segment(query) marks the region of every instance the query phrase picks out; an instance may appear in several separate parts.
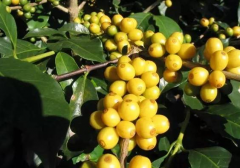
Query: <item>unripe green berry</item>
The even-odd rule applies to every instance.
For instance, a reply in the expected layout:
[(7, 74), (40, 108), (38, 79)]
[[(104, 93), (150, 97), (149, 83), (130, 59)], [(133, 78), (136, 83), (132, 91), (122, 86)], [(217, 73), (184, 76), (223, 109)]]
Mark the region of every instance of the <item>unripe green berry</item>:
[(21, 6), (23, 6), (28, 3), (28, 0), (21, 0), (19, 1)]
[(2, 0), (3, 4), (7, 6), (11, 5), (11, 0)]
[(31, 7), (30, 12), (31, 13), (35, 13), (36, 9), (35, 7)]
[(229, 26), (226, 30), (227, 37), (228, 36), (233, 36), (233, 29), (230, 27)]
[(24, 12), (24, 16), (27, 20), (28, 19), (32, 18), (32, 16), (30, 12), (26, 12), (25, 14)]
[(217, 32), (219, 30), (219, 26), (217, 24), (213, 24), (211, 25), (211, 29), (213, 32)]
[(226, 35), (222, 33), (220, 33), (218, 37), (220, 37), (218, 38), (222, 40), (226, 39)]
[(28, 3), (24, 5), (23, 8), (23, 9), (25, 12), (29, 12), (31, 9), (31, 5)]
[(59, 5), (59, 1), (58, 0), (54, 0), (56, 1), (52, 2), (53, 6), (58, 6)]
[(189, 34), (185, 34), (184, 37), (186, 43), (190, 43), (192, 39), (191, 40), (191, 35)]

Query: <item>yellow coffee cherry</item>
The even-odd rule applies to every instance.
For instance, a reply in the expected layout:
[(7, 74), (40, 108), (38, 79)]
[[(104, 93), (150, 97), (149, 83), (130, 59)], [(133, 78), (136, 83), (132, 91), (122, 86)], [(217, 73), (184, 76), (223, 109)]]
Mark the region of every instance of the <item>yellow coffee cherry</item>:
[(144, 100), (147, 99), (143, 96), (138, 96), (138, 103), (140, 103)]
[(125, 54), (129, 53), (131, 49), (130, 43), (126, 40), (121, 40), (123, 41), (117, 42), (117, 48), (120, 53)]
[(104, 44), (105, 49), (110, 52), (118, 50), (117, 49), (117, 45), (113, 39), (108, 39)]
[(110, 25), (111, 27), (111, 23), (109, 22), (105, 22), (101, 23), (101, 29), (105, 32)]
[(206, 60), (210, 61), (211, 56), (212, 54), (205, 48), (203, 52), (203, 54)]
[(119, 115), (117, 111), (115, 109), (111, 108), (108, 108), (104, 109), (102, 113), (101, 118), (104, 124), (109, 127), (113, 127), (117, 126), (120, 121), (121, 120)]
[(167, 7), (171, 7), (172, 5), (172, 1), (170, 0), (165, 0), (165, 4)]
[(219, 88), (223, 87), (226, 81), (226, 78), (222, 71), (214, 70), (216, 71), (211, 72), (209, 76), (209, 83), (213, 86), (217, 88)]
[(99, 34), (101, 31), (101, 29), (99, 25), (95, 23), (91, 23), (89, 27), (90, 32), (94, 34)]
[(171, 34), (171, 37), (176, 37), (182, 45), (184, 38), (184, 37), (182, 32), (175, 32)]
[(146, 89), (146, 86), (143, 80), (139, 78), (134, 78), (130, 80), (127, 82), (127, 89), (128, 93), (134, 94), (138, 96), (142, 94)]
[(178, 55), (182, 58), (181, 59), (185, 60), (189, 60), (193, 58), (196, 54), (196, 48), (193, 44), (189, 43), (186, 43), (182, 44), (180, 49), (177, 54)]
[[(128, 147), (128, 151), (132, 151), (135, 147), (136, 145), (136, 141), (135, 136), (129, 139)], [(123, 142), (123, 139), (120, 139), (119, 145), (120, 143), (120, 146)]]
[(171, 54), (167, 56), (165, 60), (165, 65), (167, 68), (168, 69), (172, 71), (179, 71), (177, 70), (181, 69), (182, 65), (182, 60), (179, 56), (174, 54)]
[(96, 16), (91, 16), (90, 21), (89, 19), (90, 23), (94, 23), (98, 24), (99, 22), (99, 18)]
[(123, 138), (127, 138), (128, 139), (134, 137), (134, 136), (136, 132), (136, 128), (135, 126), (132, 122), (128, 121), (120, 121), (118, 125), (116, 127), (116, 131), (119, 136), (119, 137)]
[(100, 18), (105, 15), (103, 12), (98, 12), (97, 15), (98, 18)]
[(158, 109), (158, 105), (156, 101), (152, 99), (145, 99), (139, 103), (140, 110), (140, 114), (139, 117), (147, 117), (151, 118), (152, 117), (155, 115), (156, 115)]
[(119, 95), (120, 96), (122, 96), (126, 94), (127, 90), (127, 86), (126, 82), (121, 80), (118, 80), (114, 82), (110, 85), (109, 90), (109, 92), (113, 92)]
[(146, 62), (143, 58), (139, 57), (137, 57), (133, 59), (132, 62), (133, 63), (131, 63), (135, 70), (135, 75), (138, 76), (143, 74), (141, 73), (143, 73), (145, 68)]
[(108, 17), (110, 16), (104, 15), (102, 16), (101, 16), (99, 21), (102, 25), (103, 22), (107, 22), (111, 23), (111, 19)]
[(236, 48), (232, 46), (228, 46), (224, 48), (224, 51), (228, 53), (229, 52), (232, 50), (236, 49)]
[(227, 68), (235, 68), (240, 66), (240, 50), (236, 49), (235, 49), (233, 50), (232, 50), (228, 52), (228, 56), (229, 60), (228, 61)]
[(123, 80), (127, 81), (134, 78), (135, 76), (135, 70), (133, 66), (129, 63), (120, 63), (119, 65), (118, 63), (117, 69), (117, 73), (119, 77)]
[(225, 69), (227, 67), (229, 59), (228, 54), (224, 51), (219, 50), (219, 51), (214, 52), (211, 57), (210, 60), (210, 65), (211, 69), (216, 70), (220, 70), (220, 71)]
[(157, 85), (159, 82), (160, 78), (158, 74), (159, 73), (149, 71), (148, 72), (144, 72), (141, 76), (141, 78), (145, 83), (147, 88), (150, 87)]
[(168, 82), (169, 83), (175, 83), (181, 81), (182, 77), (182, 76), (181, 72), (176, 71), (172, 71), (166, 68), (163, 73), (163, 76), (164, 80)]
[(137, 96), (134, 94), (126, 94), (123, 98), (123, 100), (129, 100), (127, 99), (134, 101), (134, 102), (138, 102), (138, 96)]
[(103, 130), (102, 128), (98, 134), (97, 139), (98, 143), (102, 148), (107, 149), (111, 149), (116, 146), (119, 140), (119, 137), (115, 129), (116, 128), (110, 127), (104, 127)]
[(112, 24), (118, 26), (119, 26), (123, 18), (124, 17), (120, 14), (115, 14), (112, 18)]
[(207, 18), (203, 18), (200, 20), (200, 24), (204, 27), (208, 27), (209, 23), (209, 20)]
[(235, 26), (231, 29), (233, 29), (233, 35), (236, 37), (240, 35), (240, 26)]
[(152, 87), (147, 88), (143, 94), (143, 96), (150, 99), (154, 99), (155, 100), (159, 98), (161, 92), (159, 88), (160, 87), (154, 86)]
[(152, 30), (148, 30), (144, 32), (144, 38), (143, 36), (144, 45), (148, 47), (151, 43), (151, 37), (152, 37), (154, 33)]
[(162, 57), (165, 53), (165, 48), (159, 43), (154, 43), (150, 45), (148, 49), (148, 52), (150, 56), (157, 58)]
[(203, 101), (207, 103), (213, 102), (217, 96), (217, 93), (218, 91), (216, 87), (210, 85), (212, 84), (209, 83), (204, 84), (201, 88), (200, 92), (200, 96), (202, 100)]
[(239, 67), (233, 68), (227, 68), (226, 71), (236, 74), (240, 75), (240, 65)]
[(139, 29), (135, 29), (131, 30), (128, 34), (128, 38), (132, 41), (137, 41), (142, 39), (143, 37), (143, 32)]
[(117, 157), (112, 154), (103, 154), (99, 159), (97, 163), (97, 168), (120, 168), (121, 166), (119, 161)]
[(84, 161), (80, 168), (97, 168), (96, 163), (89, 161)]
[(122, 63), (131, 63), (132, 60), (128, 57), (129, 56), (124, 55), (123, 56), (119, 58), (118, 63), (118, 65)]
[(80, 24), (81, 23), (81, 19), (78, 17), (77, 17), (72, 21), (75, 23), (79, 23)]
[(94, 129), (99, 130), (105, 127), (105, 125), (102, 121), (101, 119), (102, 111), (93, 111), (95, 112), (91, 113), (90, 118), (90, 124)]
[(119, 106), (118, 108), (118, 112), (121, 118), (126, 121), (133, 121), (138, 118), (140, 113), (140, 109), (138, 103), (130, 99), (127, 99), (123, 101), (122, 102)]
[(103, 101), (104, 107), (105, 108), (112, 108), (117, 109), (120, 102), (121, 104), (122, 100), (122, 97), (117, 94), (113, 92), (108, 93), (106, 96), (105, 96)]
[(139, 47), (144, 47), (144, 42), (140, 40), (136, 41), (133, 41), (134, 45), (138, 46)]
[(97, 106), (97, 110), (102, 110), (100, 111), (104, 110), (104, 107), (103, 102), (104, 98), (102, 98), (98, 101)]
[(122, 57), (122, 54), (116, 51), (114, 51), (110, 53), (110, 60), (114, 60), (119, 58)]
[(192, 69), (191, 69), (188, 75), (188, 80), (192, 85), (197, 86), (201, 86), (207, 82), (208, 81), (209, 73), (205, 68), (201, 67), (196, 67)]
[(143, 138), (151, 138), (156, 136), (157, 135), (155, 126), (151, 119), (152, 118), (146, 117), (141, 117), (143, 118), (139, 118), (136, 123), (136, 129), (137, 135)]
[(177, 54), (175, 53), (179, 52), (180, 48), (181, 48), (181, 44), (177, 37), (170, 36), (167, 40), (165, 45), (166, 49), (166, 51), (170, 54)]
[(117, 43), (121, 41), (127, 41), (128, 39), (128, 37), (126, 33), (122, 32), (117, 32), (114, 37), (115, 42)]
[(151, 37), (151, 43), (159, 43), (163, 45), (165, 45), (166, 41), (166, 38), (162, 33), (158, 32), (156, 33), (154, 33)]
[(104, 78), (110, 82), (113, 82), (120, 79), (117, 73), (117, 67), (113, 66), (109, 66), (105, 69), (104, 74)]
[(123, 18), (121, 21), (121, 22), (119, 26), (121, 31), (126, 33), (130, 33), (129, 32), (137, 27), (136, 20), (133, 18)]
[(205, 49), (207, 50), (209, 54), (213, 54), (214, 52), (219, 50), (223, 50), (223, 45), (220, 39), (219, 38), (211, 37), (213, 38), (209, 38), (206, 43), (205, 45)]
[(210, 17), (209, 20), (209, 25), (211, 25), (215, 22), (215, 18), (214, 17)]
[(157, 138), (155, 137), (147, 138), (143, 138), (137, 135), (136, 136), (136, 142), (139, 147), (143, 150), (147, 151), (151, 150), (156, 146), (157, 142)]
[(156, 63), (150, 60), (146, 60), (145, 63), (145, 67), (144, 72), (148, 72), (149, 71), (153, 72), (157, 72), (157, 65), (155, 64)]
[(156, 129), (156, 133), (158, 134), (162, 134), (168, 131), (170, 127), (170, 123), (167, 117), (163, 115), (158, 114), (154, 116), (153, 115), (152, 120), (154, 124)]
[(135, 155), (130, 161), (128, 168), (152, 168), (152, 165), (150, 159), (147, 157), (139, 155)]
[(191, 84), (187, 82), (184, 87), (184, 93), (189, 96), (195, 96), (199, 95), (200, 89), (201, 88), (193, 85), (191, 85)]

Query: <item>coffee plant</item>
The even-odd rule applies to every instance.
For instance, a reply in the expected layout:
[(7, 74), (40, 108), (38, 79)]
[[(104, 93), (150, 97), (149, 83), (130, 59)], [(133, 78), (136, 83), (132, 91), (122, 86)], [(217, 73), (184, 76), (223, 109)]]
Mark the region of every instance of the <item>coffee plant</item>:
[(240, 0), (152, 0), (146, 1), (100, 0), (0, 0), (0, 168), (145, 168), (238, 168), (240, 163)]

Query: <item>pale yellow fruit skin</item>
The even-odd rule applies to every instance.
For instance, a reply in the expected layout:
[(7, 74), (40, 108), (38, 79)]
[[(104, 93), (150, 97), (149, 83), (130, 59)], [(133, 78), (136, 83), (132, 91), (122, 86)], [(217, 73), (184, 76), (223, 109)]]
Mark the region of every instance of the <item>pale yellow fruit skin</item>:
[(211, 57), (212, 54), (205, 48), (203, 54), (205, 58), (205, 59), (209, 61)]
[(117, 157), (112, 154), (106, 154), (102, 155), (99, 159), (97, 163), (97, 168), (120, 168), (121, 166), (119, 161)]
[(214, 52), (219, 50), (223, 50), (223, 45), (220, 39), (213, 37), (211, 38), (209, 38), (206, 43), (205, 46), (206, 50), (207, 49), (209, 53), (210, 54), (214, 53)]
[(168, 131), (170, 127), (170, 123), (167, 117), (163, 115), (158, 114), (154, 116), (153, 115), (152, 120), (155, 126), (157, 134), (162, 134)]
[(102, 111), (98, 110), (100, 111), (97, 111), (93, 112), (90, 116), (90, 125), (95, 129), (99, 130), (105, 127), (105, 125), (102, 121), (101, 119)]
[(196, 54), (196, 48), (193, 44), (189, 43), (185, 43), (183, 44), (182, 44), (180, 49), (178, 53), (176, 54), (178, 55), (182, 58), (181, 59), (185, 60), (189, 60), (193, 58)]
[(132, 79), (127, 82), (127, 89), (128, 93), (131, 93), (136, 95), (139, 96), (146, 90), (146, 85), (144, 81), (142, 79), (138, 78), (134, 78)]
[(137, 41), (142, 39), (143, 37), (143, 32), (139, 29), (135, 29), (131, 30), (128, 34), (128, 38), (132, 41)]
[(240, 75), (240, 65), (239, 67), (233, 68), (227, 68), (226, 71), (236, 74)]
[(122, 80), (129, 81), (129, 80), (134, 78), (135, 76), (135, 70), (133, 66), (129, 63), (122, 63), (118, 65), (117, 68), (117, 73), (118, 75)]
[(171, 36), (167, 39), (165, 46), (166, 47), (166, 51), (170, 54), (176, 54), (178, 51), (179, 53), (179, 51), (181, 47), (181, 43), (178, 39), (177, 37)]
[(100, 146), (104, 148), (105, 149), (111, 149), (115, 146), (116, 146), (119, 140), (119, 137), (115, 129), (116, 128), (110, 127), (103, 127), (105, 128), (101, 129), (99, 133), (98, 132), (97, 140)]
[(150, 45), (148, 49), (148, 51), (149, 55), (155, 58), (157, 58), (161, 57), (165, 54), (165, 50), (164, 46), (163, 46), (159, 43), (154, 43)]
[(120, 116), (123, 119), (121, 120), (129, 121), (133, 121), (138, 118), (140, 113), (140, 109), (138, 103), (132, 100), (128, 99), (126, 100), (125, 100), (120, 104), (118, 108), (118, 112)]
[(80, 168), (97, 168), (96, 163), (89, 161), (85, 161), (81, 166)]
[(204, 68), (200, 67), (196, 67), (191, 70), (190, 71), (188, 75), (188, 80), (192, 85), (196, 86), (200, 86), (204, 84), (208, 81), (209, 72)]
[(127, 86), (126, 82), (125, 82), (121, 80), (116, 80), (118, 81), (115, 81), (111, 84), (109, 88), (109, 92), (113, 92), (119, 95), (120, 96), (122, 96), (126, 94), (127, 90)]
[(153, 72), (157, 72), (157, 67), (155, 63), (156, 62), (154, 62), (150, 60), (146, 60), (145, 64), (146, 62), (144, 72), (148, 72), (149, 71)]
[(160, 78), (158, 74), (159, 73), (149, 71), (148, 72), (144, 72), (141, 76), (141, 78), (145, 83), (147, 88), (150, 87), (157, 85), (159, 82)]
[(171, 37), (176, 37), (182, 45), (183, 42), (183, 38), (184, 39), (183, 33), (179, 32), (175, 32), (171, 34)]
[(216, 70), (220, 70), (220, 71), (225, 69), (227, 66), (229, 59), (227, 52), (219, 50), (219, 51), (214, 52), (211, 56), (210, 61), (210, 65), (211, 69)]
[(131, 63), (135, 70), (135, 75), (138, 76), (143, 74), (141, 73), (143, 73), (145, 68), (146, 62), (143, 58), (139, 57), (136, 58), (132, 60), (132, 63)]
[(104, 74), (105, 79), (109, 81), (109, 82), (113, 82), (120, 79), (117, 73), (117, 67), (113, 66), (109, 66), (105, 69)]
[(235, 68), (240, 66), (240, 50), (236, 49), (233, 49), (235, 50), (230, 50), (232, 51), (228, 52), (229, 59), (228, 63), (227, 68)]
[(136, 20), (132, 18), (123, 18), (121, 21), (120, 25), (119, 25), (122, 32), (128, 33), (132, 30), (136, 28), (137, 24), (136, 25)]
[(138, 135), (139, 136), (143, 138), (151, 138), (156, 136), (157, 135), (155, 126), (151, 119), (152, 118), (146, 117), (141, 117), (143, 118), (139, 118), (136, 123), (136, 131)]
[(122, 97), (115, 93), (111, 92), (105, 96), (103, 102), (104, 108), (112, 108), (117, 109), (120, 102), (121, 104), (122, 100)]
[(136, 132), (136, 128), (134, 124), (132, 122), (128, 121), (120, 121), (118, 125), (116, 127), (116, 131), (118, 135), (122, 138), (128, 138), (126, 139), (133, 138)]
[(222, 71), (217, 71), (219, 70), (211, 72), (211, 74), (209, 76), (209, 83), (213, 86), (217, 88), (219, 88), (223, 87), (226, 81), (226, 78)]
[(131, 61), (131, 60), (128, 56), (125, 55), (121, 56), (118, 60), (118, 65), (122, 63), (130, 63)]
[(217, 88), (210, 85), (210, 83), (207, 83), (203, 85), (200, 90), (200, 96), (202, 100), (203, 101), (207, 103), (213, 102), (217, 96), (217, 92), (218, 92)]
[(126, 94), (123, 98), (123, 100), (127, 100), (127, 99), (131, 100), (135, 102), (138, 102), (138, 96), (137, 96), (133, 94)]
[(150, 159), (144, 156), (138, 155), (137, 155), (133, 157), (130, 161), (128, 168), (152, 168), (152, 165)]
[(169, 70), (174, 71), (179, 71), (177, 70), (181, 69), (182, 65), (182, 61), (181, 57), (175, 54), (171, 54), (167, 56), (165, 60), (165, 65)]
[(159, 32), (155, 33), (151, 36), (151, 42), (154, 43), (159, 43), (163, 45), (165, 45), (166, 41), (166, 37), (161, 33)]
[(145, 93), (144, 91), (143, 95), (145, 98), (154, 99), (154, 100), (158, 99), (161, 93), (160, 89), (156, 86), (151, 87), (147, 88), (146, 87)]
[(108, 108), (104, 109), (101, 115), (101, 118), (103, 122), (106, 126), (113, 127), (117, 126), (120, 121), (121, 120), (119, 115), (117, 111), (115, 109), (111, 108)]
[(157, 139), (156, 137), (148, 138), (143, 138), (137, 135), (136, 136), (136, 142), (139, 147), (143, 150), (144, 150), (148, 151), (153, 149), (156, 145), (157, 143)]
[(229, 52), (232, 50), (236, 49), (236, 48), (232, 46), (228, 46), (224, 48), (224, 51), (228, 53)]
[(181, 80), (181, 76), (182, 76), (180, 72), (178, 71), (172, 71), (166, 68), (163, 73), (163, 76), (164, 80), (170, 83), (174, 83), (180, 81)]
[(150, 118), (154, 116), (155, 115), (156, 115), (158, 109), (158, 105), (156, 101), (151, 99), (144, 99), (143, 101), (139, 103), (140, 110), (140, 114), (139, 117), (150, 117)]

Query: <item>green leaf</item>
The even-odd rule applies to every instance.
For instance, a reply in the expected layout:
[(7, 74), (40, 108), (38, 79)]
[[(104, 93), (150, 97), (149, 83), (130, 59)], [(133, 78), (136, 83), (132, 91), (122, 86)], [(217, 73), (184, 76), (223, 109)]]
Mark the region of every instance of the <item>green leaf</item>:
[(66, 24), (59, 29), (59, 31), (65, 32), (69, 31), (68, 32), (75, 34), (89, 34), (89, 31), (84, 25), (76, 23), (70, 23)]
[(87, 74), (88, 76), (87, 72), (84, 76), (79, 77), (77, 81), (73, 83), (73, 94), (70, 101), (70, 108), (73, 115), (73, 117), (80, 116), (82, 115), (81, 108), (83, 104), (84, 103), (90, 100), (98, 100), (98, 96), (96, 91), (93, 85), (89, 79), (87, 79)]
[(189, 96), (184, 93), (182, 99), (184, 104), (188, 106), (192, 109), (201, 110), (205, 107), (204, 106), (202, 103), (197, 97), (193, 96)]
[(225, 149), (221, 147), (209, 147), (211, 148), (206, 148), (191, 150), (190, 149), (189, 154), (188, 158), (191, 166), (191, 168), (224, 168), (228, 167), (232, 156), (230, 152), (229, 152)]
[[(27, 41), (18, 39), (17, 42), (16, 54), (18, 58), (22, 59), (37, 55), (45, 52), (46, 51), (46, 47), (44, 47), (40, 48)], [(2, 46), (1, 50), (0, 48), (0, 53), (4, 54), (3, 55), (3, 58), (8, 58), (13, 56), (13, 51), (11, 46), (11, 42), (6, 38), (1, 38), (0, 41), (0, 46)]]
[(220, 133), (221, 135), (232, 139), (233, 138), (240, 139), (240, 109), (234, 106), (233, 104), (229, 103), (230, 104), (215, 105), (211, 106), (204, 112), (201, 111), (196, 114), (201, 118), (215, 131)]
[(62, 33), (54, 29), (50, 28), (37, 28), (32, 30), (31, 30), (23, 37), (25, 38), (34, 37), (38, 37), (47, 36), (47, 37), (55, 35), (63, 35)]
[(2, 29), (5, 33), (7, 37), (11, 40), (13, 47), (13, 49), (16, 49), (17, 41), (17, 30), (16, 23), (12, 15), (7, 12), (6, 10), (6, 6), (1, 3), (0, 6), (0, 29)]
[(108, 85), (104, 79), (102, 77), (101, 79), (96, 77), (91, 77), (91, 81), (93, 84), (97, 92), (98, 92), (104, 95), (108, 94)]
[[(59, 52), (56, 56), (55, 61), (57, 73), (59, 75), (66, 73), (71, 72), (80, 68), (78, 66), (77, 64), (73, 58), (69, 55), (63, 52)], [(68, 85), (69, 87), (73, 81), (73, 79), (70, 79), (60, 82), (61, 85), (64, 90)]]
[(158, 143), (158, 150), (160, 151), (164, 151), (168, 152), (168, 151), (170, 147), (170, 143), (167, 137), (161, 137)]
[(137, 13), (132, 15), (131, 15), (128, 17), (135, 18), (137, 20), (138, 26), (137, 26), (138, 28), (143, 30), (146, 31), (149, 26), (149, 22), (152, 17), (152, 14), (150, 13)]
[(216, 21), (217, 24), (221, 27), (225, 29), (228, 29), (226, 28), (230, 27), (227, 23), (219, 21)]
[(153, 16), (153, 20), (156, 22), (156, 26), (159, 28), (159, 32), (163, 33), (167, 39), (173, 32), (182, 32), (181, 28), (179, 26), (175, 21), (170, 18), (166, 16)]
[(240, 24), (240, 3), (239, 1), (238, 10), (238, 24)]
[(102, 157), (102, 155), (104, 151), (104, 150), (99, 144), (98, 146), (94, 148), (94, 149), (90, 154), (90, 160), (94, 162), (98, 162), (96, 161), (98, 160), (101, 155)]
[(102, 62), (106, 61), (104, 57), (103, 48), (101, 40), (97, 38), (91, 39), (87, 36), (81, 36), (81, 38), (71, 39), (59, 41), (58, 43), (53, 43), (48, 44), (49, 48), (55, 51), (58, 51), (62, 49), (63, 48), (67, 48), (73, 50), (74, 52), (75, 53), (84, 59), (93, 61)]
[(155, 160), (155, 161), (152, 162), (152, 168), (159, 168), (160, 167), (162, 163), (165, 159), (167, 156), (166, 154), (165, 156), (161, 157), (160, 158)]
[(233, 105), (239, 108), (240, 108), (240, 103), (239, 99), (240, 95), (240, 82), (232, 80), (230, 82), (232, 85), (233, 89), (232, 91), (228, 96), (231, 101)]
[(45, 8), (41, 5), (37, 5), (36, 7), (36, 11), (32, 18), (27, 21), (28, 29), (31, 30), (38, 28), (42, 28), (46, 26), (48, 23), (51, 12), (52, 11), (47, 11), (46, 8)]
[(44, 74), (33, 64), (10, 58), (2, 58), (0, 61), (0, 73), (5, 77), (1, 77), (0, 88), (1, 93), (0, 98), (1, 119), (5, 121), (21, 131), (24, 136), (24, 140), (26, 145), (41, 158), (44, 166), (51, 168), (55, 167), (56, 156), (65, 138), (69, 125), (70, 113), (68, 104), (65, 99), (63, 92), (59, 84), (52, 78), (48, 75)]

